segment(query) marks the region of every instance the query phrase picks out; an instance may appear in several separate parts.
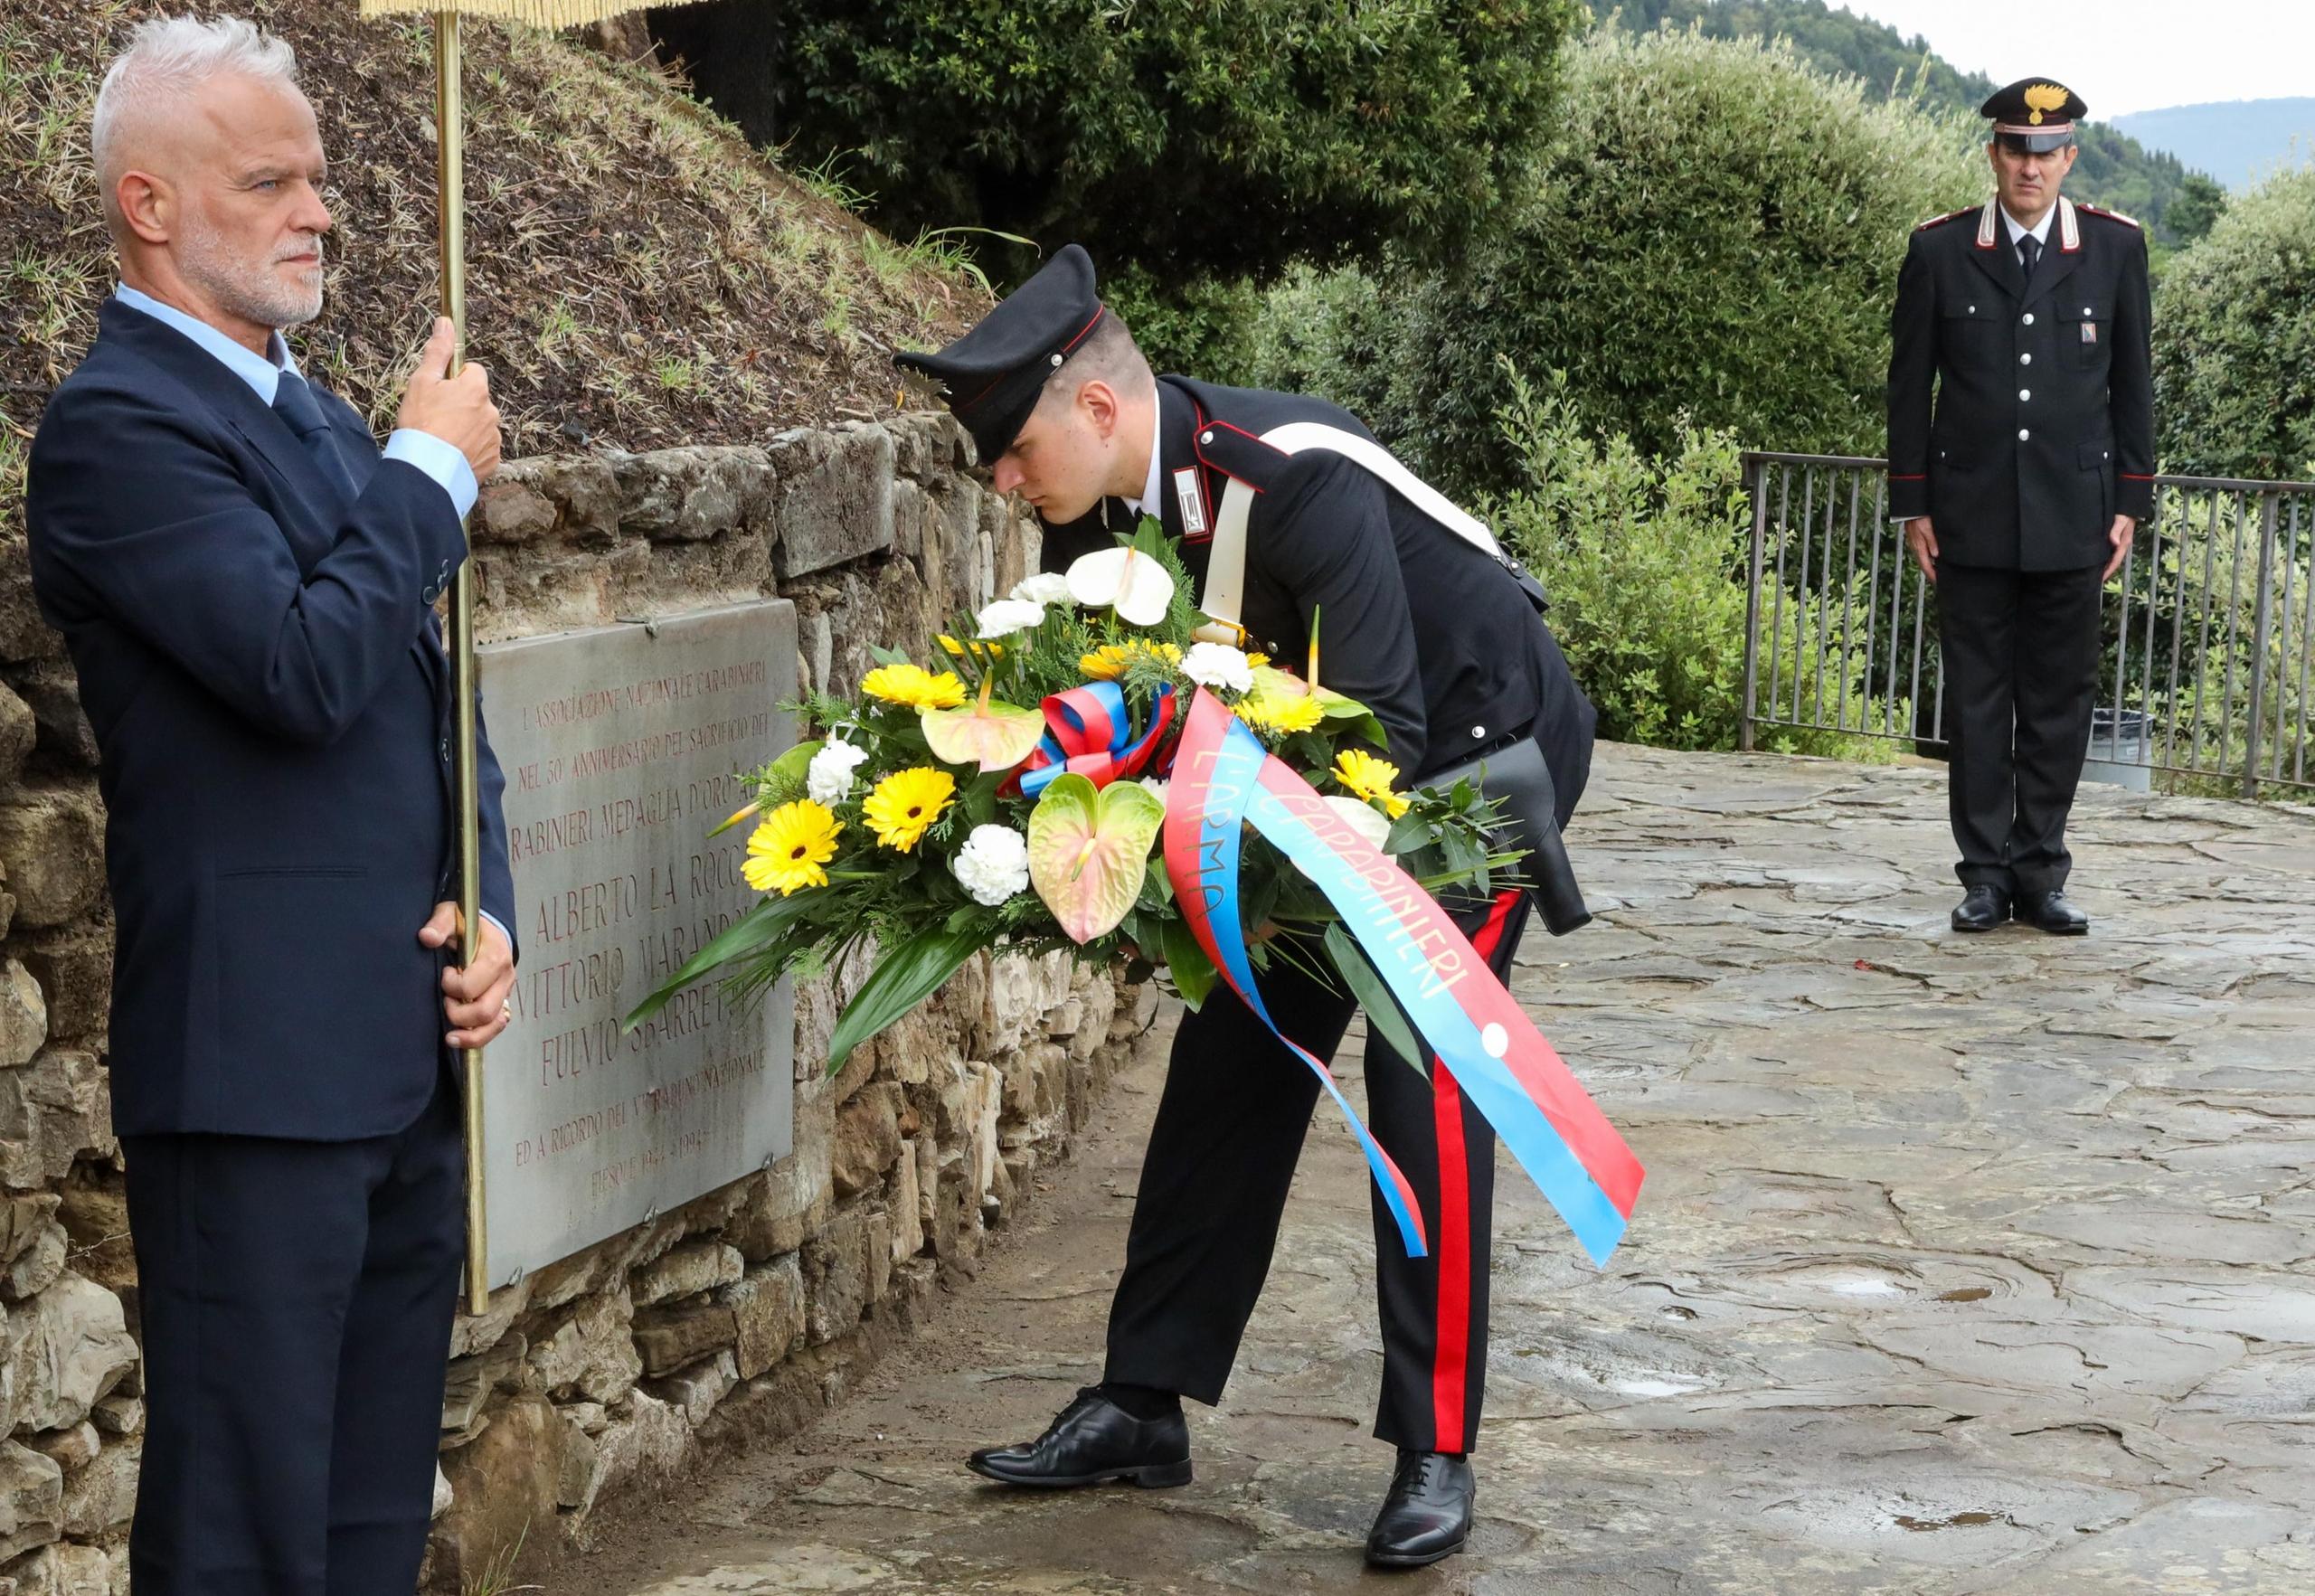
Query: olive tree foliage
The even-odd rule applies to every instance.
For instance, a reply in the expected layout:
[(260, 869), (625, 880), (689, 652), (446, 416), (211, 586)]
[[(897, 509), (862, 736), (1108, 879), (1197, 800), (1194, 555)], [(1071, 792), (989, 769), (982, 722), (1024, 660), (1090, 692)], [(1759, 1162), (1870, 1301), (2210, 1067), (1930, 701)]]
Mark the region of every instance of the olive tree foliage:
[[(1253, 0), (1227, 5), (1176, 0), (894, 0), (871, 5), (850, 0), (725, 0), (653, 13), (650, 24), (663, 49), (681, 58), (699, 91), (796, 170), (838, 163), (878, 226), (902, 241), (946, 228), (987, 228), (1030, 239), (1043, 251), (1076, 241), (1104, 268), (1136, 268), (1145, 286), (1183, 291), (1207, 279), (1266, 279), (1292, 260), (1370, 257), (1390, 241), (1427, 259), (1456, 249), (1525, 176), (1553, 120), (1554, 57), (1584, 14), (1581, 0)], [(1035, 268), (1036, 253), (975, 238), (1000, 288)]]
[(1820, 74), (1783, 44), (1715, 41), (1691, 31), (1638, 35), (1604, 27), (1569, 50), (1559, 119), (1526, 197), (1459, 262), (1433, 263), (1399, 252), (1375, 272), (1299, 273), (1272, 290), (1261, 376), (1318, 392), (1352, 406), (1436, 477), (1467, 491), (1506, 489), (1517, 466), (1496, 420), (1508, 395), (1499, 355), (1553, 380), (1572, 415), (1651, 456), (1678, 450), (1686, 426), (1727, 431), (1749, 448), (1876, 454), (1882, 447), (1890, 305), (1910, 230), (1923, 219), (1980, 201), (1991, 190), (1980, 127)]
[(2162, 279), (2154, 306), (2155, 400), (2164, 469), (2187, 474), (2315, 480), (2315, 165), (2281, 171), (2252, 192), (2233, 199), (2203, 240), (2173, 258)]

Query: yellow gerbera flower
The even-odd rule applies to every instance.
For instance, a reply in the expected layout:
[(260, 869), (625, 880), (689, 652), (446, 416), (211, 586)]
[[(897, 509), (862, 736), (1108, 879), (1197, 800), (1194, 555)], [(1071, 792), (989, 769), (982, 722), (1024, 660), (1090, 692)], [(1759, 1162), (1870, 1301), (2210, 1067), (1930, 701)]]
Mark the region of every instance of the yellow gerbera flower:
[(1247, 663), (1250, 668), (1258, 669), (1267, 666), (1271, 662), (1268, 654), (1258, 651), (1249, 651), (1246, 655)]
[(1130, 660), (1137, 655), (1152, 655), (1177, 666), (1183, 656), (1178, 646), (1167, 642), (1135, 639), (1124, 644), (1104, 645), (1080, 656), (1080, 670), (1091, 680), (1116, 680), (1122, 676)]
[(939, 634), (937, 639), (940, 647), (951, 656), (961, 657), (970, 651), (975, 657), (1002, 657), (1004, 647), (998, 643), (976, 640), (969, 644), (947, 634)]
[(1324, 718), (1324, 710), (1315, 698), (1258, 691), (1234, 705), (1237, 715), (1254, 730), (1287, 734), (1309, 731), (1320, 724)]
[(950, 672), (933, 674), (913, 665), (889, 665), (873, 669), (862, 681), (863, 691), (876, 698), (918, 710), (952, 708), (962, 704), (967, 694), (963, 682)]
[(808, 799), (798, 799), (770, 812), (749, 838), (742, 871), (747, 883), (760, 892), (778, 892), (784, 897), (804, 888), (825, 886), (828, 881), (823, 866), (834, 856), (842, 826), (829, 809)]
[(862, 813), (881, 844), (897, 851), (909, 852), (947, 807), (955, 792), (955, 781), (949, 773), (929, 767), (917, 767), (892, 773), (878, 783), (865, 801)]
[(1354, 748), (1338, 752), (1333, 773), (1344, 788), (1367, 803), (1380, 805), (1394, 820), (1405, 813), (1410, 802), (1394, 789), (1400, 773), (1397, 765)]

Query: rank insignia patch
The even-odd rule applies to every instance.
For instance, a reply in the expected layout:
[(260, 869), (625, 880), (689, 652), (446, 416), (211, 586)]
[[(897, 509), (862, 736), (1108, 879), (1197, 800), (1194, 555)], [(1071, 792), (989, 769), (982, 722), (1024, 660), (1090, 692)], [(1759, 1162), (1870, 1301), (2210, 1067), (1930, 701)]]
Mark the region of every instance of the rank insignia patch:
[(2098, 342), (2097, 326), (2095, 323), (2086, 321), (2081, 324), (2081, 342), (2085, 345), (2093, 345)]

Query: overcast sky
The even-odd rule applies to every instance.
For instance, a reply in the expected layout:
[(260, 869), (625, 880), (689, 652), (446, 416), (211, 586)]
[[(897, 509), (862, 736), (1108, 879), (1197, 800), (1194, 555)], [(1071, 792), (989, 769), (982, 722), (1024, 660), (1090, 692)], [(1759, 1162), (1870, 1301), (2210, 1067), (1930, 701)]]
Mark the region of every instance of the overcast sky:
[(2315, 94), (2315, 0), (2100, 0), (2094, 5), (2044, 5), (2012, 0), (1832, 0), (1851, 12), (1889, 24), (1909, 39), (1919, 35), (1958, 68), (1983, 72), (1998, 84), (2034, 74), (2052, 74), (2081, 94), (2096, 120), (2167, 106)]

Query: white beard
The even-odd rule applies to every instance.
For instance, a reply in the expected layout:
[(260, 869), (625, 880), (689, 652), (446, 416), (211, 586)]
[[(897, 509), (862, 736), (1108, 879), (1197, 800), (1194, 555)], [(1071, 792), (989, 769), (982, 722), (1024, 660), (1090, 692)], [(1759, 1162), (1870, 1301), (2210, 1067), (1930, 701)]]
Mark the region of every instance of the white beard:
[[(260, 264), (232, 256), (217, 232), (204, 222), (188, 219), (178, 250), (178, 266), (187, 279), (210, 296), (227, 313), (255, 325), (284, 329), (304, 325), (317, 317), (323, 306), (322, 239), (281, 246), (281, 255)], [(271, 271), (279, 259), (311, 249), (317, 258), (303, 286), (285, 286)]]

